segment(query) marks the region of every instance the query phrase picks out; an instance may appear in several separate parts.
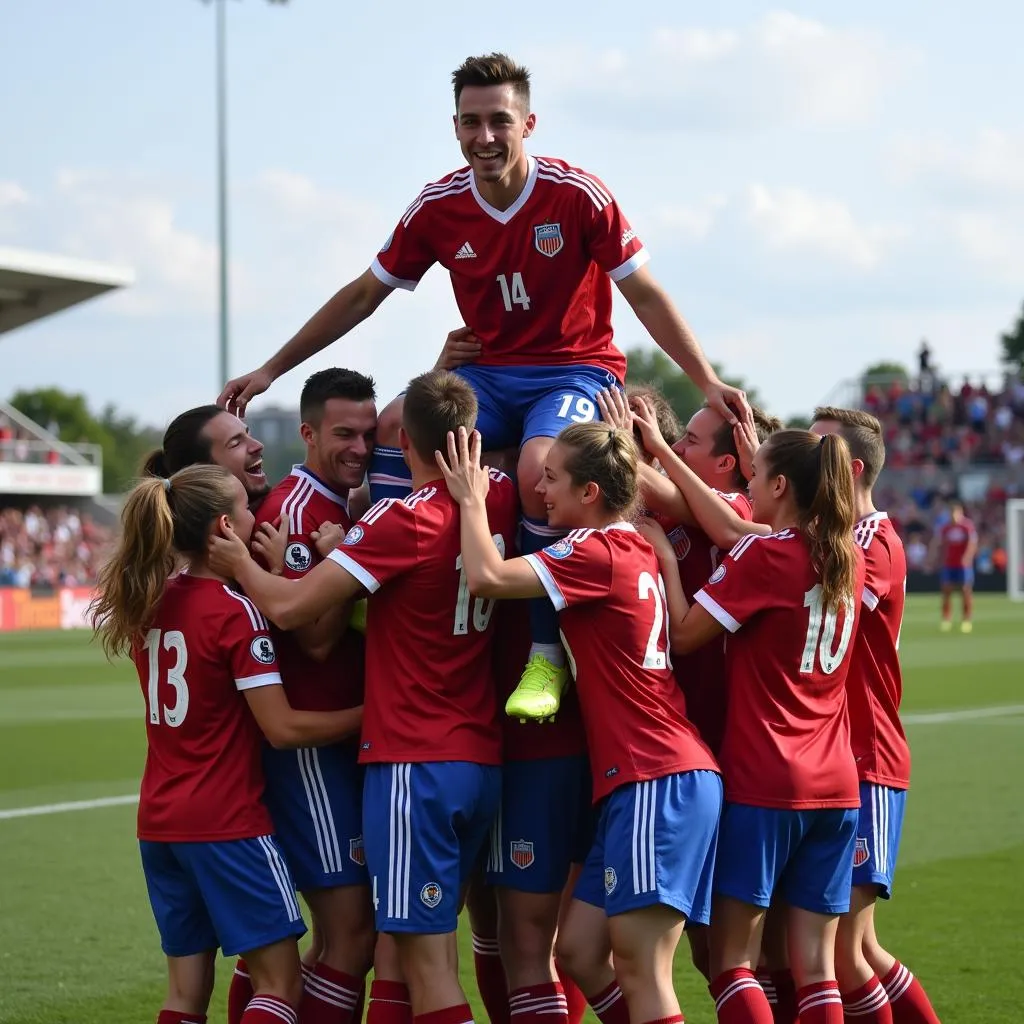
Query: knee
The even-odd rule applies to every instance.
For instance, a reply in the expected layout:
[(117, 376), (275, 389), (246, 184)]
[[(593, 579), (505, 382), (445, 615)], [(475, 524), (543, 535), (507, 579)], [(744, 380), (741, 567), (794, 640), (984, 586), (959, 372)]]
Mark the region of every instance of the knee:
[(378, 415), (376, 430), (376, 444), (387, 447), (399, 447), (399, 428), (401, 427), (404, 404), (404, 396), (399, 396), (382, 409)]
[(505, 915), (500, 919), (499, 936), (499, 943), (502, 959), (510, 964), (543, 966), (550, 963), (553, 953), (556, 924), (556, 920), (537, 916), (518, 918), (511, 915)]

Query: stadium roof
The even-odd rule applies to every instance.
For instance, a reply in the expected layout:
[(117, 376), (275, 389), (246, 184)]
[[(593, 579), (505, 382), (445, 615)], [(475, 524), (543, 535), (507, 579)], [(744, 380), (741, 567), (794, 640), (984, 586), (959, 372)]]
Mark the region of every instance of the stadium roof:
[(134, 272), (127, 268), (66, 257), (0, 247), (0, 335), (71, 307), (109, 291), (130, 285), (134, 280)]

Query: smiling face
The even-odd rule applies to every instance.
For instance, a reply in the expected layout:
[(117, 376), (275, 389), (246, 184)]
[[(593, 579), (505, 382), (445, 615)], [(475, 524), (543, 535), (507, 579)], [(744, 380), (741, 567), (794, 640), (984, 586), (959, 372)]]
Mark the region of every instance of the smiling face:
[(748, 494), (752, 504), (752, 516), (754, 521), (772, 525), (783, 502), (788, 488), (788, 481), (781, 475), (771, 475), (765, 455), (766, 445), (761, 445), (752, 459), (752, 473), (748, 485)]
[(270, 489), (268, 480), (263, 470), (262, 457), (264, 445), (251, 436), (245, 423), (231, 413), (221, 412), (210, 420), (203, 428), (202, 434), (210, 443), (210, 461), (227, 469), (244, 487), (250, 501), (265, 495)]
[(302, 423), (301, 433), (307, 447), (307, 464), (330, 488), (343, 496), (362, 484), (374, 449), (377, 420), (376, 406), (372, 399), (358, 401), (342, 398), (330, 398), (324, 402), (322, 415), (318, 424)]
[[(568, 452), (565, 447), (557, 442), (550, 449), (545, 461), (544, 470), (536, 489), (544, 502), (549, 527), (570, 528), (582, 525), (586, 506), (593, 503), (597, 491), (594, 484), (575, 485), (565, 467)], [(591, 489), (595, 495), (590, 495)]]
[(709, 408), (700, 408), (691, 418), (686, 427), (682, 438), (672, 448), (693, 472), (709, 487), (728, 490), (736, 467), (736, 458), (729, 454), (714, 454), (716, 435), (725, 422), (719, 413)]
[(511, 84), (485, 86), (466, 86), (461, 92), (454, 128), (463, 154), (479, 183), (506, 182), (524, 158), (524, 141), (533, 131), (537, 118), (526, 109), (525, 102)]

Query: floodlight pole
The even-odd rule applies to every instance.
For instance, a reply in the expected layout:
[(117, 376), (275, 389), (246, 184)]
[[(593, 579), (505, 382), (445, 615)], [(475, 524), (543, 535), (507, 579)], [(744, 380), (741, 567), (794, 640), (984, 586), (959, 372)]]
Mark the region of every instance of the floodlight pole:
[(226, 14), (227, 0), (216, 0), (216, 18), (217, 172), (219, 278), (219, 378), (216, 389), (218, 393), (229, 378), (229, 295), (228, 248), (227, 167), (227, 86), (226, 63)]

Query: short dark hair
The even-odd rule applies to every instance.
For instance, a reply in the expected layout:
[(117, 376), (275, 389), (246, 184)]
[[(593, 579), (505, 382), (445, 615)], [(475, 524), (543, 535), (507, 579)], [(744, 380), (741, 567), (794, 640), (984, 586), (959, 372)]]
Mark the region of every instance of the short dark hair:
[(522, 101), (528, 112), (530, 107), (530, 73), (526, 67), (518, 64), (504, 53), (494, 52), (485, 55), (467, 57), (463, 62), (452, 74), (456, 111), (458, 111), (460, 97), (463, 89), (467, 86), (490, 86), (511, 84), (515, 93)]
[(217, 405), (211, 404), (193, 408), (184, 412), (171, 421), (164, 434), (161, 447), (150, 453), (145, 459), (142, 471), (143, 475), (167, 478), (188, 466), (211, 463), (211, 441), (203, 432), (207, 424), (224, 410)]
[(869, 489), (873, 487), (880, 474), (885, 462), (885, 449), (883, 429), (880, 422), (876, 417), (865, 411), (838, 407), (822, 406), (815, 409), (813, 415), (814, 421), (829, 420), (837, 422), (840, 426), (840, 432), (850, 449), (851, 457), (862, 462), (864, 469), (861, 479), (864, 486)]
[(305, 382), (300, 398), (300, 420), (317, 428), (322, 418), (326, 402), (331, 399), (338, 398), (358, 402), (376, 400), (375, 383), (373, 378), (352, 370), (340, 368), (328, 368), (312, 374)]
[(472, 388), (463, 378), (449, 371), (434, 369), (411, 380), (403, 402), (402, 425), (418, 455), (426, 461), (432, 461), (435, 451), (447, 452), (447, 434), (462, 425), (469, 433), (475, 428), (478, 409), (477, 398)]
[[(740, 470), (733, 426), (727, 420), (714, 433), (711, 454), (717, 456), (728, 454), (737, 459), (734, 475), (734, 487), (745, 488), (748, 482)], [(782, 429), (784, 425), (779, 418), (772, 416), (755, 406), (750, 406), (759, 444), (763, 444), (769, 436)]]
[[(675, 444), (683, 435), (682, 425), (672, 406), (657, 385), (643, 380), (625, 384), (625, 394), (628, 400), (635, 397), (642, 398), (655, 414), (657, 423), (662, 436), (670, 446)], [(639, 449), (643, 447), (639, 428), (634, 426), (633, 435)]]

